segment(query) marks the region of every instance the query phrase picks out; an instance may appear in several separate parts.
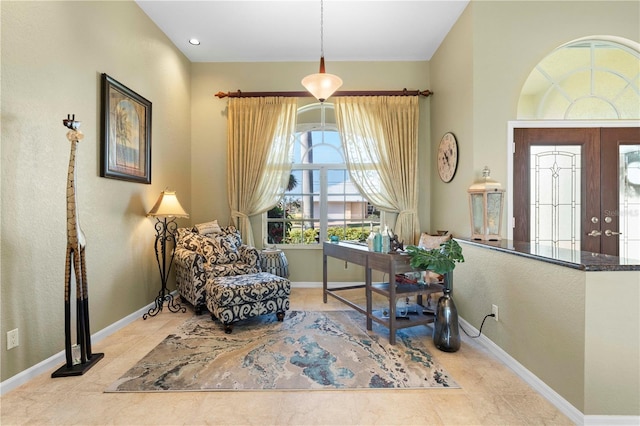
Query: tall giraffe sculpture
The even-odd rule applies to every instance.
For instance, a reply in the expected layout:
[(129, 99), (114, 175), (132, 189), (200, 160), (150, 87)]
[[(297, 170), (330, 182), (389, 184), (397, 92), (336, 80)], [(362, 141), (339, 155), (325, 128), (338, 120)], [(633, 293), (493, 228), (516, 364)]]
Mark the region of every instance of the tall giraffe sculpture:
[[(101, 353), (93, 354), (91, 350), (91, 339), (89, 323), (88, 291), (85, 256), (86, 240), (78, 219), (76, 188), (76, 149), (79, 142), (84, 137), (83, 133), (79, 130), (80, 122), (75, 120), (75, 114), (63, 119), (63, 124), (70, 129), (67, 133), (67, 138), (71, 143), (71, 149), (68, 170), (66, 194), (67, 206), (67, 239), (65, 273), (65, 344), (66, 364), (53, 373), (51, 377), (58, 377), (82, 375), (105, 355)], [(73, 356), (71, 322), (71, 285), (72, 269), (76, 284), (76, 339), (80, 352), (80, 359), (74, 362)]]

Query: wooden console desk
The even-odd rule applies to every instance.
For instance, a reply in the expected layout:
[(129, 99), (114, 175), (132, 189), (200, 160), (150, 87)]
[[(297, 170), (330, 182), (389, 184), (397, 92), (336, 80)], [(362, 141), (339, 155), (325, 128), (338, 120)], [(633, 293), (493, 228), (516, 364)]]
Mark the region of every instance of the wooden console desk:
[[(347, 242), (333, 243), (325, 242), (323, 246), (323, 301), (327, 304), (327, 296), (330, 295), (366, 316), (367, 330), (371, 330), (373, 321), (383, 325), (389, 329), (389, 344), (395, 344), (396, 330), (403, 328), (431, 323), (434, 319), (433, 314), (423, 312), (422, 306), (420, 306), (416, 315), (408, 315), (400, 319), (396, 317), (396, 304), (399, 297), (406, 297), (417, 296), (417, 303), (421, 304), (422, 297), (431, 293), (442, 291), (443, 286), (439, 284), (422, 285), (416, 284), (405, 284), (389, 285), (389, 281), (394, 283), (396, 274), (413, 271), (410, 265), (410, 257), (404, 253), (386, 253), (370, 252), (366, 246)], [(363, 285), (336, 287), (329, 289), (327, 285), (327, 257), (340, 259), (350, 263), (363, 266), (365, 270), (365, 281)], [(366, 306), (363, 307), (340, 295), (340, 291), (359, 288), (365, 288)], [(389, 301), (388, 316), (384, 316), (381, 311), (373, 311), (372, 302), (372, 292), (380, 294), (386, 297)], [(372, 283), (372, 270), (383, 271), (388, 282), (380, 283)]]

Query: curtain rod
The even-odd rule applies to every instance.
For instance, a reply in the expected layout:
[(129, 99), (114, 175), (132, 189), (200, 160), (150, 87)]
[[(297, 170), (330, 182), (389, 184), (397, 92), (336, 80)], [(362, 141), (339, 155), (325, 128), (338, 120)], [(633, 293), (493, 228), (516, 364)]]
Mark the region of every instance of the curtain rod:
[[(433, 94), (433, 92), (429, 90), (419, 91), (421, 90), (410, 90), (405, 89), (397, 91), (336, 91), (331, 97), (340, 96), (423, 96), (427, 97)], [(268, 92), (243, 92), (240, 90), (233, 92), (223, 92), (221, 91), (215, 94), (216, 97), (221, 98), (230, 97), (228, 98), (251, 97), (312, 97), (311, 93), (304, 91)]]

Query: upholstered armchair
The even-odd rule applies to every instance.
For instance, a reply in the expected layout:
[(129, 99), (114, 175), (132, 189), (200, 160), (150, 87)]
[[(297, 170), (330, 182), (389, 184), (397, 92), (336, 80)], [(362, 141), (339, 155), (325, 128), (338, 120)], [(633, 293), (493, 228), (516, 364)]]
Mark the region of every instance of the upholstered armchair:
[(200, 233), (197, 228), (189, 229), (180, 227), (176, 232), (176, 244), (174, 260), (176, 271), (177, 290), (182, 299), (194, 306), (196, 314), (201, 314), (206, 306), (206, 300), (205, 287), (206, 283), (216, 277), (231, 276), (257, 273), (261, 271), (259, 252), (256, 248), (243, 244), (240, 234), (234, 226), (220, 227), (219, 231), (206, 234)]

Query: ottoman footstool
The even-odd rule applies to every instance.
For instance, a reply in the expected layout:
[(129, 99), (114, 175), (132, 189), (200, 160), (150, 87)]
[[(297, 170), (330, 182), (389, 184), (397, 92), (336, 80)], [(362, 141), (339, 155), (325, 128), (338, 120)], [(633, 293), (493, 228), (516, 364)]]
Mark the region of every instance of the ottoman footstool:
[(275, 313), (279, 321), (283, 321), (285, 312), (289, 307), (290, 285), (289, 280), (270, 273), (260, 272), (261, 273), (231, 276), (217, 277), (206, 283), (206, 305), (211, 314), (213, 320), (217, 319), (224, 325), (225, 333), (232, 333), (232, 323), (264, 314)]

